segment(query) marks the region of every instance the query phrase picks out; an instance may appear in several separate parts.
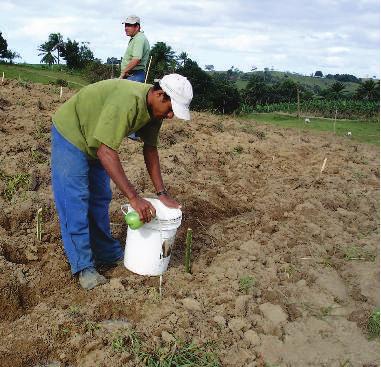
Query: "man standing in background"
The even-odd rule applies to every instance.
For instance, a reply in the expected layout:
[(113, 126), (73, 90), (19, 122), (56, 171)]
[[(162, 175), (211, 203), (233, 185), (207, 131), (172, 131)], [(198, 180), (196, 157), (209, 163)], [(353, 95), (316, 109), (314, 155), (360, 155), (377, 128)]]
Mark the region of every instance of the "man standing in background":
[(145, 71), (149, 57), (150, 49), (149, 43), (145, 35), (140, 29), (140, 18), (135, 15), (129, 15), (123, 23), (125, 24), (125, 32), (127, 36), (131, 37), (126, 51), (121, 64), (121, 72), (120, 79), (127, 79), (144, 83), (146, 74)]

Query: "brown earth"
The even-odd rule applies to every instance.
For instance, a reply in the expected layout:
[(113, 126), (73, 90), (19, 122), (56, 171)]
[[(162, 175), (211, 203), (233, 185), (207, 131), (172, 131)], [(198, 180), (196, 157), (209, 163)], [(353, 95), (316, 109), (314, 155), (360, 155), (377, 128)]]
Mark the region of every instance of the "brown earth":
[[(115, 339), (133, 329), (150, 348), (171, 344), (172, 337), (194, 341), (198, 346), (212, 341), (221, 366), (379, 366), (379, 340), (369, 340), (366, 329), (368, 316), (379, 304), (379, 149), (325, 133), (313, 134), (258, 124), (229, 117), (195, 113), (190, 124), (175, 120), (166, 122), (162, 130), (160, 152), (163, 175), (172, 195), (183, 204), (183, 223), (177, 234), (176, 244), (168, 271), (164, 274), (162, 299), (158, 295), (158, 278), (137, 276), (120, 266), (103, 272), (111, 282), (91, 291), (82, 290), (70, 273), (60, 240), (59, 226), (50, 187), (49, 161), (50, 115), (73, 92), (64, 88), (64, 98), (60, 101), (58, 87), (18, 83), (6, 80), (0, 87), (0, 341), (0, 366), (5, 367), (36, 366), (135, 366), (139, 365), (127, 348), (115, 348)], [(130, 179), (143, 194), (152, 194), (153, 189), (145, 170), (140, 143), (125, 140), (121, 150), (123, 164)], [(111, 215), (114, 234), (124, 245), (126, 229), (119, 207), (126, 202), (115, 187)], [(185, 233), (189, 226), (194, 231), (192, 275), (184, 273), (183, 260)], [(36, 210), (43, 207), (43, 233), (41, 242), (36, 240)], [(326, 157), (327, 162), (324, 172), (319, 172)]]

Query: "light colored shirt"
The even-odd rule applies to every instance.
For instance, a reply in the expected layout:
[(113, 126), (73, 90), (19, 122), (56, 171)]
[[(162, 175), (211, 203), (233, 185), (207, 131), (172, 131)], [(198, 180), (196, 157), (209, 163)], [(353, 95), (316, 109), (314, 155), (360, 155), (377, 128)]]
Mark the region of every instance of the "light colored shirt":
[(69, 141), (92, 158), (97, 158), (96, 151), (102, 143), (117, 151), (123, 138), (134, 132), (148, 145), (157, 146), (159, 132), (162, 122), (151, 119), (147, 106), (146, 98), (148, 91), (153, 85), (118, 79), (110, 79), (91, 84), (83, 88), (62, 105), (53, 116), (53, 122), (58, 131)]
[(146, 37), (142, 31), (130, 38), (129, 43), (123, 58), (121, 65), (121, 70), (123, 71), (132, 59), (138, 59), (140, 60), (139, 64), (132, 70), (145, 70), (148, 62), (150, 50), (150, 46), (148, 41)]

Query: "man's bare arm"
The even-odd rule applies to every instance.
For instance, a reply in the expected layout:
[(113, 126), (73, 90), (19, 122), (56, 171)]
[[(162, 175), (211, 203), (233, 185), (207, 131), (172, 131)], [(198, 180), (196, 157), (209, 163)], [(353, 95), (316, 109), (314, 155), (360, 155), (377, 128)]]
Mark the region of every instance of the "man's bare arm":
[(133, 58), (121, 72), (120, 79), (122, 79), (129, 74), (129, 72), (135, 68), (140, 62), (140, 59), (134, 58)]
[[(150, 146), (145, 144), (143, 150), (144, 158), (147, 169), (152, 181), (155, 188), (156, 192), (159, 192), (165, 190), (165, 186), (162, 178), (159, 159), (158, 151), (156, 147)], [(167, 194), (165, 195), (160, 195), (159, 198), (166, 206), (173, 208), (181, 208), (181, 205)]]
[(102, 165), (118, 188), (128, 199), (131, 205), (139, 214), (141, 219), (145, 222), (149, 222), (155, 215), (155, 209), (150, 202), (140, 197), (126, 175), (121, 164), (118, 153), (109, 147), (103, 144), (97, 149), (97, 155)]

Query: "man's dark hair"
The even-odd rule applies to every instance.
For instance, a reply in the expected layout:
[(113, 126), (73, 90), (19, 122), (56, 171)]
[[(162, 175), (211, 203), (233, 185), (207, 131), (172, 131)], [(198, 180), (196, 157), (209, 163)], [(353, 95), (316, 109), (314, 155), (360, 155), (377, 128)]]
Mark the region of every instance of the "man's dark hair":
[[(155, 81), (153, 85), (153, 91), (163, 90), (159, 83), (160, 82)], [(168, 95), (164, 92), (164, 97), (166, 100), (170, 100), (170, 96)]]

